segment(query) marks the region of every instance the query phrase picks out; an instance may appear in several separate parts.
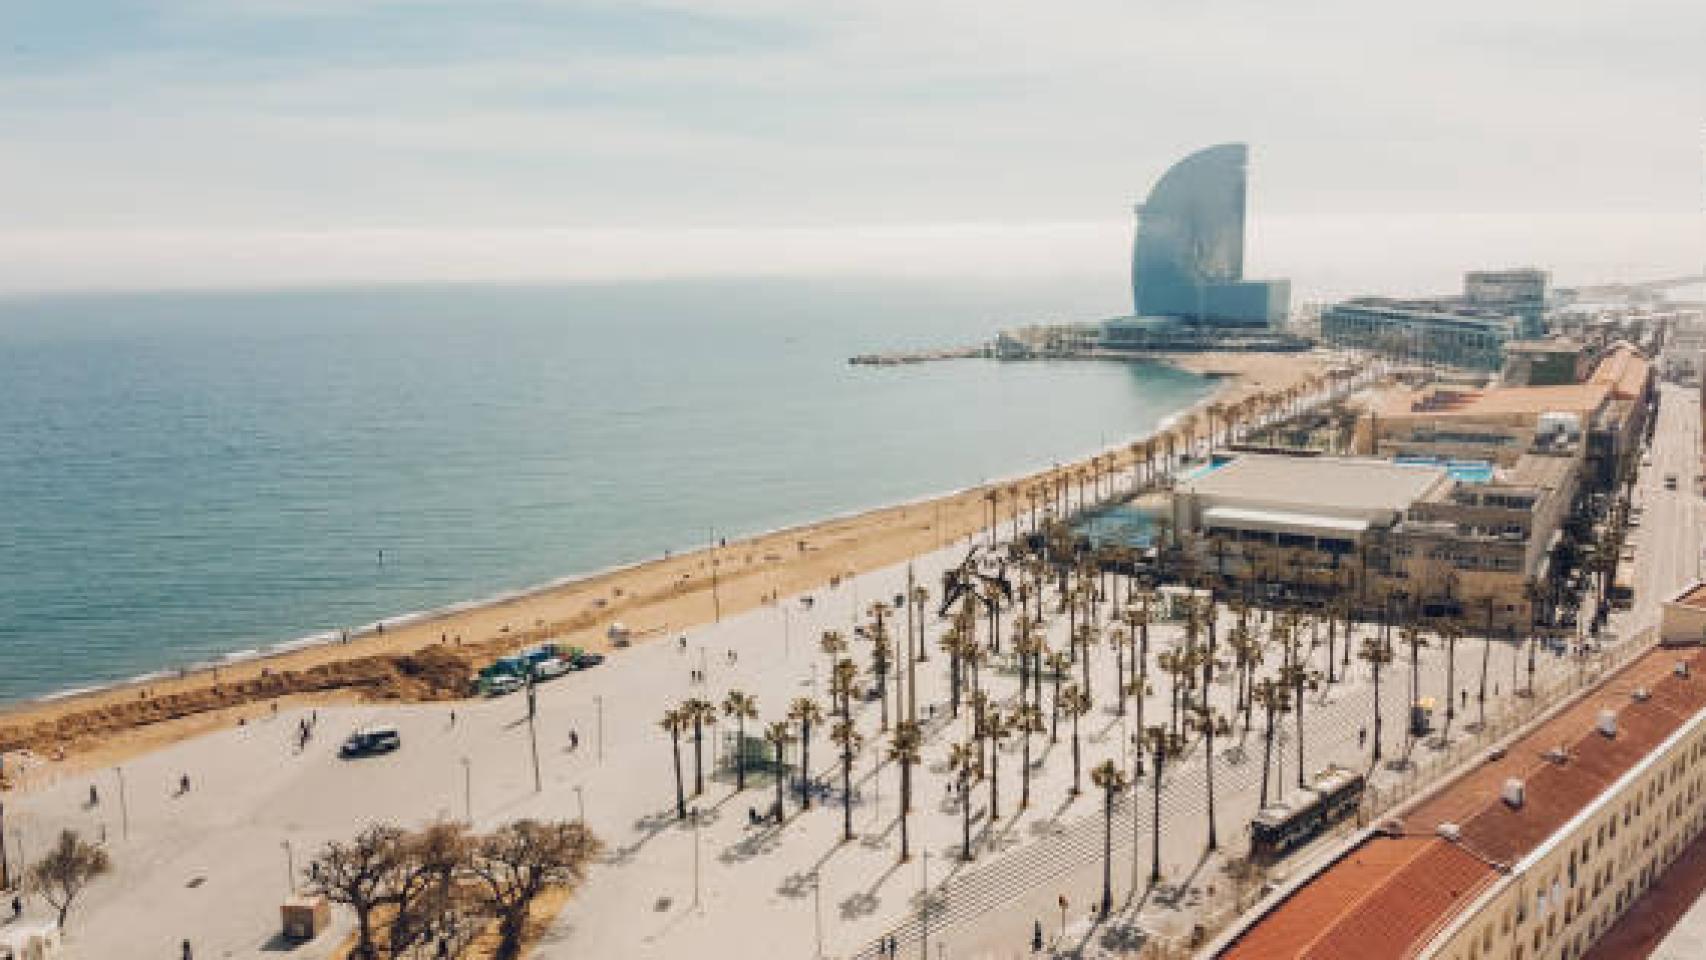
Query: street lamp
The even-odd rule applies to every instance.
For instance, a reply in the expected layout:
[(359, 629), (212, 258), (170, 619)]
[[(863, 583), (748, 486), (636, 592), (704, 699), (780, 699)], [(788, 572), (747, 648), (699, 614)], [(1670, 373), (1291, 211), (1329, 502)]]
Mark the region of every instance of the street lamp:
[(296, 892), (296, 875), (294, 866), (293, 851), (290, 841), (286, 839), (282, 843), (287, 863), (287, 891), (293, 897)]
[(471, 761), (468, 757), (464, 757), (460, 760), (464, 773), (464, 791), (465, 821), (472, 827), (471, 790)]
[(118, 784), (121, 815), (121, 834), (124, 839), (128, 839), (128, 811), (127, 798), (124, 775), (121, 766), (114, 766)]
[(604, 736), (603, 703), (602, 695), (596, 695), (594, 698), (596, 709), (597, 761), (602, 764), (604, 757)]
[(585, 811), (584, 795), (582, 786), (578, 785), (574, 787), (577, 798), (579, 818), (580, 823), (584, 827), (586, 822)]

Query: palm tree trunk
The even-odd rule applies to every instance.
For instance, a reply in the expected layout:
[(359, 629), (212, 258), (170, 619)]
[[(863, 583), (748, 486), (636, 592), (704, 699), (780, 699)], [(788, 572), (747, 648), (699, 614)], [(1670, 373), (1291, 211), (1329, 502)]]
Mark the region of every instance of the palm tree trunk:
[(902, 761), (901, 768), (901, 863), (905, 863), (909, 859), (913, 859), (906, 832), (906, 817), (913, 806), (913, 765)]
[(994, 821), (1000, 818), (998, 779), (998, 763), (999, 741), (994, 738), (990, 738), (990, 761), (989, 765), (990, 775), (990, 822)]
[(1023, 733), (1022, 774), (1022, 791), (1020, 805), (1021, 810), (1028, 809), (1030, 794), (1031, 753), (1030, 746), (1031, 731), (1027, 728)]
[(684, 783), (680, 752), (679, 733), (672, 733), (672, 746), (676, 787), (677, 813), (678, 819), (685, 819), (686, 813)]
[(1206, 772), (1208, 829), (1207, 850), (1212, 851), (1218, 850), (1217, 829), (1215, 811), (1214, 766), (1214, 722), (1211, 715), (1204, 724), (1206, 750), (1205, 754)]
[(967, 779), (963, 774), (959, 779), (962, 811), (962, 823), (963, 835), (962, 858), (968, 862), (973, 859), (970, 843), (970, 798)]
[(1305, 687), (1301, 670), (1299, 670), (1295, 693), (1295, 698), (1297, 746), (1297, 782), (1299, 787), (1305, 787), (1304, 764), (1304, 707)]
[(1073, 749), (1073, 785), (1071, 793), (1075, 796), (1081, 792), (1081, 778), (1080, 774), (1081, 760), (1079, 729), (1079, 717), (1075, 710), (1073, 717), (1072, 745)]
[(745, 776), (746, 772), (744, 760), (745, 756), (744, 717), (737, 717), (737, 755), (736, 759), (737, 767), (737, 792), (745, 790)]
[(809, 757), (810, 731), (810, 722), (801, 722), (802, 734), (801, 738), (802, 748), (802, 762), (800, 772), (802, 809), (811, 810), (811, 791)]
[(1161, 785), (1165, 754), (1164, 747), (1158, 743), (1155, 748), (1154, 755), (1152, 791), (1153, 802), (1152, 811), (1152, 868), (1150, 878), (1151, 885), (1158, 884), (1162, 878), (1160, 844)]
[(1111, 887), (1111, 831), (1114, 791), (1110, 788), (1105, 790), (1104, 811), (1104, 882), (1100, 911), (1104, 919), (1110, 913), (1112, 900)]
[(1264, 756), (1260, 789), (1258, 811), (1268, 805), (1270, 773), (1272, 762), (1272, 753), (1274, 738), (1274, 726), (1275, 712), (1273, 703), (1269, 701), (1265, 706)]
[(851, 781), (852, 753), (844, 748), (842, 759), (843, 763), (843, 796), (844, 818), (844, 839), (850, 841), (854, 838), (852, 821), (851, 804)]
[(695, 775), (694, 795), (698, 796), (703, 793), (702, 756), (703, 724), (701, 720), (696, 719), (694, 733), (694, 753)]

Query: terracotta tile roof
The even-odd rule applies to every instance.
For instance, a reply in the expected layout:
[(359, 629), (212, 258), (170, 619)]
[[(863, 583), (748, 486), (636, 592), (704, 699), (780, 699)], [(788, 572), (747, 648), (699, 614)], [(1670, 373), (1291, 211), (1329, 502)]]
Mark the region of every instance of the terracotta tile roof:
[[(1220, 955), (1229, 958), (1308, 958), (1402, 956), (1418, 951), (1483, 889), (1502, 875), (1497, 866), (1512, 867), (1540, 847), (1706, 705), (1706, 650), (1654, 650), (1632, 661), (1590, 693), (1508, 746), (1504, 756), (1478, 765), (1407, 813), (1401, 821), (1402, 836), (1372, 835), (1260, 917)], [(1520, 808), (1510, 808), (1499, 796), (1506, 779), (1522, 779), (1526, 798)], [(1617, 714), (1616, 737), (1605, 737), (1596, 727), (1600, 711), (1608, 708)], [(1438, 825), (1447, 822), (1458, 825), (1461, 839), (1454, 843), (1437, 836)], [(1680, 660), (1690, 664), (1689, 677), (1678, 677), (1673, 669)], [(1644, 701), (1631, 696), (1637, 688), (1648, 692)], [(1562, 761), (1546, 754), (1561, 749)]]
[[(1369, 912), (1371, 903), (1378, 908), (1387, 898), (1405, 901), (1403, 911), (1386, 919), (1414, 936), (1427, 928), (1456, 895), (1439, 896), (1447, 890), (1468, 890), (1482, 873), (1491, 878), (1492, 870), (1444, 841), (1426, 837), (1385, 838), (1376, 836), (1365, 841), (1296, 893), (1278, 910), (1229, 948), (1222, 956), (1240, 959), (1351, 956), (1320, 951), (1335, 948), (1347, 937), (1384, 920)], [(1434, 873), (1450, 877), (1452, 882), (1441, 888), (1423, 878)], [(1402, 896), (1381, 896), (1383, 890), (1404, 891)]]

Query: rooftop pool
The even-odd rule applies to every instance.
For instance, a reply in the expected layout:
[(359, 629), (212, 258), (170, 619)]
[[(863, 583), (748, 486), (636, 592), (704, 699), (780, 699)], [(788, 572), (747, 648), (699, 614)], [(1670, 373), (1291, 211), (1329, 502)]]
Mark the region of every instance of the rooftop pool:
[(1491, 482), (1495, 477), (1495, 468), (1491, 462), (1472, 460), (1452, 460), (1441, 458), (1414, 456), (1394, 457), (1394, 462), (1400, 465), (1415, 466), (1443, 467), (1453, 479), (1466, 483), (1479, 484)]

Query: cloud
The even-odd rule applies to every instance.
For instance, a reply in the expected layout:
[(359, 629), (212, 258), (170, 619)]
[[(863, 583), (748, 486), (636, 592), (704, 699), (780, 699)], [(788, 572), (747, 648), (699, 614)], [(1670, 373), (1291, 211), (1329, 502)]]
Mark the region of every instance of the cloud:
[[(589, 258), (614, 273), (759, 269), (778, 255), (756, 252), (794, 234), (831, 237), (853, 266), (887, 265), (884, 229), (971, 243), (956, 224), (995, 224), (989, 246), (1004, 249), (1062, 224), (1116, 224), (1101, 260), (1122, 263), (1126, 209), (1172, 159), (1202, 144), (1240, 138), (1254, 145), (1252, 215), (1260, 231), (1280, 224), (1362, 222), (1366, 239), (1433, 217), (1425, 274), (1489, 236), (1519, 237), (1547, 218), (1583, 224), (1675, 215), (1699, 207), (1698, 129), (1706, 71), (1685, 40), (1706, 33), (1706, 9), (1666, 0), (1624, 8), (1594, 3), (1446, 2), (1424, 5), (1086, 0), (1070, 9), (1014, 2), (785, 3), (751, 0), (626, 4), (513, 0), (490, 4), (252, 0), (90, 0), (29, 23), (7, 6), (0, 27), (19, 39), (0, 59), (0, 122), (9, 133), (0, 171), (7, 240), (43, 270), (104, 285), (160, 253), (126, 247), (125, 237), (368, 237), (385, 230), (438, 239), (420, 250), (422, 279), (442, 270), (431, 251), (464, 237), (468, 262), (479, 262), (481, 236), (605, 236), (642, 263)], [(273, 255), (229, 265), (227, 277), (347, 275), (305, 243), (254, 240)], [(1334, 248), (1330, 229), (1301, 258), (1279, 255), (1302, 284), (1355, 260), (1367, 243)], [(979, 257), (939, 244), (908, 249), (907, 270), (962, 269)], [(753, 238), (743, 257), (701, 257), (696, 239), (721, 232)], [(1570, 230), (1569, 262), (1606, 260), (1590, 229)], [(406, 263), (369, 259), (352, 238), (347, 255), (389, 275), (407, 273)], [(1690, 238), (1655, 259), (1697, 258)], [(646, 232), (650, 244), (626, 246), (624, 230)], [(13, 267), (7, 287), (31, 283)], [(1020, 258), (1059, 262), (1050, 250)], [(55, 238), (90, 237), (81, 249)]]

